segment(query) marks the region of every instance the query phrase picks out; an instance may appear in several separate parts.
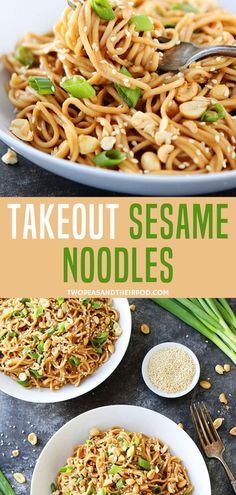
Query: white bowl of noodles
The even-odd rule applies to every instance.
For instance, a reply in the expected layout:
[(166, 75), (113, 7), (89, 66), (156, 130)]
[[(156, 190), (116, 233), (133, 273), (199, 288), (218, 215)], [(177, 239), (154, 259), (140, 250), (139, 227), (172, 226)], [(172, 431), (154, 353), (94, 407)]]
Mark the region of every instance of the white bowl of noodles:
[[(193, 146), (192, 150), (188, 150), (189, 163), (184, 160), (185, 154), (181, 152), (175, 166), (174, 174), (163, 162), (161, 172), (154, 168), (154, 173), (150, 173), (140, 165), (141, 159), (135, 162), (140, 155), (133, 153), (131, 145), (123, 165), (119, 164), (120, 170), (115, 170), (93, 165), (93, 153), (88, 159), (86, 155), (80, 155), (81, 159), (76, 159), (76, 163), (60, 157), (68, 154), (68, 143), (71, 137), (65, 139), (65, 128), (59, 129), (61, 136), (59, 142), (55, 139), (53, 151), (47, 143), (43, 149), (49, 153), (43, 153), (41, 143), (38, 149), (19, 139), (8, 130), (14, 117), (12, 104), (9, 102), (4, 85), (9, 81), (9, 75), (1, 66), (0, 71), (0, 139), (17, 152), (38, 165), (50, 171), (74, 181), (95, 187), (126, 193), (149, 195), (188, 195), (209, 193), (226, 190), (236, 186), (236, 171), (234, 170), (235, 156), (234, 141), (229, 143), (229, 138), (235, 137), (227, 134), (226, 138), (219, 151), (218, 135), (225, 130), (218, 128), (215, 147), (212, 142), (210, 153), (208, 149), (209, 145), (208, 140), (204, 141), (204, 137), (197, 143), (188, 143), (189, 139), (195, 138), (187, 133), (183, 144), (184, 148)], [(66, 0), (57, 0), (50, 2), (42, 0), (38, 5), (29, 0), (21, 0), (21, 16), (18, 15), (18, 0), (13, 0), (5, 5), (0, 20), (0, 38), (1, 54), (12, 52), (17, 41), (23, 37), (26, 32), (32, 32), (40, 34), (51, 31), (56, 22), (60, 17), (66, 3)], [(221, 0), (221, 4), (232, 12), (236, 13), (234, 0)], [(45, 129), (47, 125), (47, 117), (45, 117), (43, 128), (44, 137), (48, 141), (50, 137)], [(145, 137), (138, 136), (138, 146), (143, 144)], [(40, 123), (36, 118), (35, 128), (40, 134)], [(76, 111), (71, 100), (72, 110), (72, 118), (76, 117)], [(208, 162), (214, 156), (215, 161), (209, 170)], [(90, 111), (90, 125), (92, 130), (94, 120)], [(135, 136), (128, 142), (135, 148)], [(16, 102), (21, 100), (17, 91), (14, 96)], [(113, 138), (119, 133), (113, 126)], [(173, 141), (174, 149), (172, 149), (173, 161), (176, 148)], [(62, 141), (62, 148), (58, 151), (58, 143)], [(128, 169), (132, 172), (136, 170), (137, 173), (125, 173)], [(94, 44), (93, 49), (95, 54), (97, 49)], [(222, 171), (218, 172), (218, 167), (222, 166)], [(228, 152), (229, 167), (226, 158)], [(89, 124), (83, 121), (82, 126)], [(208, 173), (200, 173), (202, 169)], [(148, 145), (145, 149), (145, 152), (149, 150)], [(217, 169), (212, 173), (212, 168), (212, 167)], [(85, 164), (87, 159), (90, 166)], [(120, 145), (124, 151), (124, 144)], [(51, 108), (45, 108), (51, 112)], [(213, 73), (216, 78), (217, 73)], [(19, 88), (21, 84), (18, 80)]]
[[(211, 495), (210, 478), (203, 457), (195, 444), (185, 431), (180, 428), (172, 421), (163, 415), (148, 409), (129, 405), (114, 405), (91, 410), (73, 419), (55, 433), (41, 453), (34, 471), (31, 488), (31, 495), (49, 495), (51, 484), (55, 479), (60, 468), (66, 465), (67, 458), (71, 457), (76, 446), (83, 443), (88, 439), (90, 430), (94, 427), (105, 432), (115, 426), (128, 430), (130, 437), (134, 432), (137, 439), (141, 433), (149, 437), (155, 437), (168, 447), (171, 455), (180, 459), (175, 461), (186, 468), (190, 481), (193, 486), (187, 493), (197, 495)], [(134, 477), (131, 470), (135, 468), (134, 463), (128, 472), (130, 478)], [(98, 467), (102, 470), (101, 480), (104, 474), (103, 467), (99, 462)], [(169, 463), (169, 476), (174, 467)], [(142, 472), (144, 476), (147, 472), (145, 466)], [(105, 464), (105, 451), (104, 447), (103, 459)], [(135, 447), (138, 451), (137, 441), (135, 440)], [(92, 466), (93, 457), (88, 464)], [(113, 487), (112, 485), (107, 491), (108, 494)], [(170, 493), (181, 493), (175, 490)], [(77, 493), (86, 493), (83, 490)], [(147, 452), (143, 449), (143, 455)], [(58, 491), (59, 495), (61, 495), (62, 491)], [(178, 465), (175, 472), (178, 472)], [(152, 457), (150, 460), (152, 465)], [(77, 484), (76, 493), (78, 489)]]
[[(51, 348), (45, 354), (45, 359), (41, 362), (45, 372), (42, 378), (38, 375), (40, 358), (34, 355), (40, 347), (34, 348), (34, 353), (30, 352), (31, 341), (35, 339), (39, 326), (35, 326), (36, 334), (27, 339), (29, 332), (29, 325), (18, 342), (12, 338), (12, 352), (4, 356), (4, 350), (0, 351), (1, 362), (10, 363), (15, 356), (15, 364), (12, 371), (8, 368), (8, 375), (0, 371), (0, 390), (11, 396), (28, 402), (45, 403), (51, 403), (64, 401), (83, 395), (92, 390), (106, 380), (115, 370), (123, 358), (128, 347), (131, 334), (131, 315), (128, 300), (120, 298), (112, 301), (111, 310), (119, 314), (119, 318), (117, 327), (119, 336), (114, 341), (113, 348), (109, 355), (96, 349), (97, 343), (92, 341), (93, 349), (91, 353), (91, 344), (83, 342), (83, 338), (78, 340), (69, 359), (69, 340), (76, 342), (76, 333), (85, 334), (88, 323), (90, 327), (89, 333), (94, 325), (88, 318), (84, 319), (83, 327), (79, 328), (81, 317), (75, 321), (68, 324), (68, 328), (65, 332), (65, 338), (56, 330), (52, 335), (50, 327), (45, 342), (51, 340)], [(60, 384), (60, 374), (58, 375), (58, 365), (68, 378), (64, 385)], [(19, 367), (23, 362), (26, 351), (32, 364), (16, 369), (17, 363)], [(71, 371), (69, 377), (67, 365), (62, 368), (63, 354), (68, 363)], [(55, 349), (60, 349), (61, 356), (58, 361), (54, 354)], [(75, 361), (76, 355), (81, 356), (80, 363)], [(49, 388), (46, 381), (53, 379)], [(112, 324), (111, 334), (116, 331)], [(91, 312), (91, 319), (96, 318), (96, 310), (93, 317)], [(82, 376), (85, 370), (84, 377), (79, 375), (81, 366)], [(78, 386), (76, 386), (76, 379), (79, 378)], [(61, 326), (65, 323), (59, 323), (60, 328), (64, 331)], [(11, 338), (15, 330), (11, 327), (12, 333)], [(42, 339), (37, 339), (37, 342), (42, 342)], [(97, 309), (98, 316), (101, 309)], [(101, 362), (97, 362), (101, 355)], [(65, 315), (66, 321), (70, 321)], [(107, 314), (111, 315), (110, 309)], [(32, 317), (27, 316), (28, 320)], [(87, 370), (88, 365), (91, 369)], [(106, 328), (108, 333), (108, 324)], [(40, 383), (45, 380), (44, 384)]]

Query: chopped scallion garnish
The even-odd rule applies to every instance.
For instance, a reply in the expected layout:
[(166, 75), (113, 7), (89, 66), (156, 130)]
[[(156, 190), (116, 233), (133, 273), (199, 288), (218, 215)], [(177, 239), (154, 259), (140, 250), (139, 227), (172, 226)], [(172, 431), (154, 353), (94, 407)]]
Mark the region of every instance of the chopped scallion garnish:
[(77, 366), (79, 365), (81, 361), (79, 360), (81, 359), (76, 356), (71, 356), (69, 359), (70, 364), (72, 364), (72, 366)]
[(179, 10), (188, 13), (198, 13), (198, 12), (197, 8), (190, 4), (186, 2), (182, 3), (177, 3), (173, 5), (172, 9), (175, 10)]
[(224, 118), (226, 114), (226, 112), (222, 104), (218, 103), (214, 105), (213, 105), (206, 110), (203, 114), (201, 118), (201, 121), (206, 122), (213, 123), (218, 121), (219, 120)]
[(141, 457), (138, 457), (138, 464), (141, 468), (146, 470), (150, 470), (150, 462), (147, 460)]
[(34, 315), (37, 316), (37, 317), (42, 315), (44, 311), (43, 307), (41, 306), (39, 306), (35, 308)]
[(131, 23), (135, 25), (135, 30), (139, 32), (152, 31), (154, 28), (153, 22), (151, 20), (147, 15), (136, 15), (131, 17), (130, 22)]
[(60, 307), (65, 301), (65, 299), (61, 297), (62, 298), (57, 298), (57, 303)]
[(98, 16), (100, 18), (104, 20), (109, 21), (115, 19), (115, 14), (110, 3), (109, 4), (108, 0), (91, 0), (91, 6), (94, 11)]
[(47, 77), (35, 76), (31, 76), (28, 80), (29, 85), (39, 94), (42, 95), (49, 95), (54, 94), (56, 90), (55, 86), (52, 81), (48, 78)]
[(121, 490), (125, 485), (124, 481), (121, 479), (119, 479), (116, 483), (116, 488), (119, 490)]
[(59, 333), (63, 333), (65, 330), (65, 323), (66, 323), (64, 320), (62, 323), (61, 321), (58, 325), (57, 330)]
[(94, 162), (97, 166), (106, 167), (116, 166), (122, 162), (126, 159), (126, 154), (118, 150), (115, 149), (102, 152), (96, 155), (93, 160)]
[(71, 78), (62, 80), (61, 85), (62, 88), (66, 91), (72, 96), (81, 99), (81, 98), (85, 98), (90, 99), (97, 95), (95, 90), (86, 79), (81, 76), (72, 76)]
[(108, 472), (108, 474), (119, 474), (122, 470), (121, 466), (116, 465), (112, 465)]
[[(115, 86), (116, 90), (120, 96), (130, 108), (134, 108), (136, 106), (141, 95), (141, 89), (137, 87), (132, 89), (133, 88), (127, 88), (127, 87), (116, 83)], [(120, 68), (120, 73), (127, 77), (133, 77), (125, 67)]]
[(64, 466), (59, 469), (60, 474), (61, 473), (64, 473), (69, 474), (73, 472), (75, 468), (73, 467), (75, 466), (70, 466), (66, 465), (68, 466)]
[(34, 56), (31, 50), (28, 48), (24, 46), (18, 46), (15, 52), (15, 57), (18, 62), (25, 66), (30, 67), (33, 65), (34, 60)]

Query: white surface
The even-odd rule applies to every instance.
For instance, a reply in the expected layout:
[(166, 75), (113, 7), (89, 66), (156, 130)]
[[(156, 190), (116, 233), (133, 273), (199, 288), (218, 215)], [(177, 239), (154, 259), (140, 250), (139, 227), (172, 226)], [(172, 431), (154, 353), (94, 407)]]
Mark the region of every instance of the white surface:
[[(119, 192), (146, 195), (164, 195), (162, 196), (204, 194), (225, 190), (236, 187), (236, 171), (215, 174), (201, 175), (191, 177), (187, 175), (179, 177), (173, 176), (144, 176), (136, 174), (127, 174), (75, 164), (65, 160), (58, 159), (38, 151), (18, 140), (9, 133), (8, 128), (13, 116), (13, 110), (5, 92), (4, 83), (7, 79), (7, 74), (0, 68), (0, 138), (9, 146), (13, 148), (19, 153), (36, 164), (56, 174), (81, 183), (95, 187)], [(50, 30), (66, 4), (66, 0), (42, 0), (38, 2), (30, 0), (21, 0), (19, 12), (19, 0), (12, 0), (5, 3), (0, 19), (0, 47), (1, 53), (12, 50), (17, 40), (27, 31), (33, 31), (40, 34)], [(221, 0), (221, 4), (236, 14), (235, 0)]]
[[(188, 394), (197, 384), (199, 380), (200, 374), (200, 365), (198, 360), (195, 354), (187, 347), (181, 344), (173, 342), (167, 342), (155, 346), (149, 350), (144, 359), (142, 365), (142, 372), (143, 378), (148, 388), (158, 395), (167, 398), (176, 398), (181, 397)], [(157, 388), (152, 382), (149, 377), (148, 370), (149, 363), (152, 356), (157, 352), (162, 349), (171, 348), (171, 347), (176, 348), (176, 347), (181, 348), (186, 351), (190, 355), (194, 362), (196, 369), (196, 371), (192, 381), (188, 388), (181, 392), (173, 393), (167, 393)]]
[(131, 332), (131, 315), (128, 300), (119, 298), (121, 299), (114, 299), (114, 306), (120, 313), (120, 318), (119, 323), (122, 330), (122, 334), (117, 340), (115, 353), (111, 355), (108, 361), (105, 363), (92, 375), (83, 380), (79, 387), (68, 384), (57, 391), (51, 391), (48, 389), (28, 389), (21, 386), (15, 381), (2, 373), (0, 373), (0, 390), (16, 398), (30, 402), (43, 403), (51, 403), (65, 401), (83, 395), (92, 390), (106, 380), (115, 370), (123, 358), (129, 343)]
[(171, 452), (181, 458), (188, 471), (192, 483), (194, 487), (194, 495), (211, 495), (210, 481), (206, 465), (200, 452), (190, 437), (172, 421), (160, 414), (151, 410), (134, 406), (120, 405), (99, 408), (87, 412), (75, 418), (60, 429), (51, 439), (43, 450), (39, 458), (34, 471), (31, 488), (31, 495), (49, 495), (49, 487), (52, 481), (54, 480), (59, 468), (65, 464), (66, 460), (72, 453), (74, 448), (77, 444), (86, 440), (90, 429), (95, 426), (103, 430), (105, 430), (115, 425), (123, 427), (129, 431), (140, 432), (150, 436), (155, 436), (169, 445)]

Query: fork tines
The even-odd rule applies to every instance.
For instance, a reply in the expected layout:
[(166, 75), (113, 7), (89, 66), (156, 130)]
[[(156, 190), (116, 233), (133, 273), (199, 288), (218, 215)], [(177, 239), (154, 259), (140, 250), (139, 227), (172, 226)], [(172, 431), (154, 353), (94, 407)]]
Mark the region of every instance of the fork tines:
[(195, 404), (191, 405), (191, 412), (193, 420), (202, 446), (204, 450), (208, 447), (218, 442), (222, 443), (219, 435), (214, 425), (210, 414), (207, 408), (203, 402)]

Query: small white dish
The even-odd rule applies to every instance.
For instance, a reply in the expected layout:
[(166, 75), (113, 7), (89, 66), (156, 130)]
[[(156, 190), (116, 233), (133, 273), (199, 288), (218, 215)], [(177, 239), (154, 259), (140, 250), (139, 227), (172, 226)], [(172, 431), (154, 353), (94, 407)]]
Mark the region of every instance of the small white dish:
[(88, 411), (71, 420), (55, 433), (44, 448), (38, 460), (33, 473), (31, 488), (31, 495), (50, 495), (50, 485), (54, 480), (59, 468), (65, 464), (67, 458), (72, 455), (75, 446), (85, 441), (88, 437), (89, 430), (93, 427), (97, 427), (102, 430), (118, 425), (130, 431), (137, 432), (142, 432), (147, 435), (156, 437), (169, 446), (171, 453), (180, 458), (187, 469), (191, 481), (194, 487), (194, 495), (211, 495), (210, 478), (202, 455), (190, 436), (175, 423), (163, 415), (151, 410), (145, 408), (127, 405), (113, 405), (99, 408)]
[[(142, 365), (142, 375), (145, 382), (149, 389), (153, 391), (156, 394), (162, 397), (167, 398), (178, 398), (188, 394), (197, 384), (199, 380), (200, 376), (200, 365), (198, 360), (195, 354), (187, 347), (181, 344), (173, 342), (166, 342), (155, 346), (149, 350), (144, 359)], [(196, 368), (195, 374), (191, 383), (186, 389), (180, 392), (174, 393), (167, 393), (162, 390), (158, 389), (149, 378), (148, 369), (149, 363), (151, 358), (155, 353), (161, 349), (170, 348), (175, 347), (181, 348), (187, 352), (192, 358)]]
[(29, 389), (23, 387), (10, 377), (0, 372), (0, 390), (11, 396), (24, 401), (38, 403), (53, 403), (60, 402), (81, 396), (90, 391), (105, 381), (115, 370), (123, 359), (129, 343), (131, 334), (131, 315), (128, 300), (123, 298), (116, 298), (113, 302), (115, 308), (119, 311), (120, 315), (119, 324), (122, 330), (122, 334), (117, 341), (115, 353), (110, 356), (109, 360), (97, 369), (95, 373), (84, 379), (78, 387), (68, 384), (56, 391), (52, 391), (49, 389), (39, 389), (35, 388)]
[[(42, 152), (19, 140), (9, 132), (9, 127), (14, 115), (13, 107), (8, 98), (5, 88), (5, 84), (9, 80), (9, 76), (0, 64), (0, 139), (19, 154), (41, 167), (60, 176), (89, 186), (127, 194), (151, 196), (177, 196), (207, 194), (230, 189), (236, 187), (236, 171), (207, 174), (192, 175), (184, 174), (180, 176), (168, 176), (133, 174), (122, 173), (97, 167), (92, 167), (81, 164), (76, 164), (67, 160), (60, 159)], [(5, 3), (0, 16), (0, 56), (4, 53), (13, 51), (15, 44), (27, 32), (33, 32), (40, 34), (51, 31), (53, 26), (60, 16), (66, 5), (66, 0), (41, 0), (37, 2), (30, 0), (20, 0), (20, 16), (19, 12), (19, 0), (12, 0)], [(235, 0), (220, 0), (220, 4), (234, 14), (236, 13), (236, 7)], [(53, 178), (52, 180), (52, 193), (53, 191)]]

